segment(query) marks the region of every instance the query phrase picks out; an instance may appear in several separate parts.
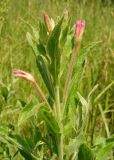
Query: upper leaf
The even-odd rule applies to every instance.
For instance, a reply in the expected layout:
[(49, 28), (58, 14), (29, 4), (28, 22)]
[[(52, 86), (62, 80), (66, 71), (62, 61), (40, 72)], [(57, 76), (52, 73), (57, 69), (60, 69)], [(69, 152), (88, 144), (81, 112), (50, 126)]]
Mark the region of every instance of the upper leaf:
[(41, 75), (46, 86), (51, 97), (54, 99), (54, 89), (52, 84), (52, 80), (47, 67), (42, 57), (40, 55), (36, 57), (36, 60), (37, 66)]
[(43, 22), (39, 22), (39, 37), (40, 41), (44, 44), (46, 44), (47, 40), (47, 32), (46, 27)]
[(87, 145), (83, 144), (79, 147), (78, 158), (78, 160), (95, 160), (95, 157), (91, 149), (89, 149), (89, 147)]
[(30, 103), (29, 103), (24, 107), (19, 116), (18, 121), (18, 125), (20, 125), (24, 123), (32, 116), (37, 112), (35, 111), (39, 108), (36, 106), (35, 107), (31, 101)]
[(61, 31), (61, 27), (63, 19), (64, 18), (62, 18), (55, 27), (51, 33), (48, 40), (47, 45), (47, 52), (49, 56), (51, 61), (50, 66), (50, 70), (53, 76), (54, 82), (55, 84), (57, 80), (60, 67), (60, 58), (59, 43), (59, 39)]

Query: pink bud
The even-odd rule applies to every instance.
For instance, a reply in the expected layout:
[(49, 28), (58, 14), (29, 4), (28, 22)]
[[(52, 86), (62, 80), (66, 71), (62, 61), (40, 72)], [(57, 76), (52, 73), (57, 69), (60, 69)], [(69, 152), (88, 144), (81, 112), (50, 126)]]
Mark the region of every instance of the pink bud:
[(49, 104), (45, 96), (45, 95), (38, 84), (36, 82), (33, 76), (30, 74), (26, 72), (21, 70), (15, 70), (17, 69), (13, 70), (13, 73), (16, 77), (20, 77), (25, 79), (31, 82), (32, 82), (32, 83), (37, 91), (42, 100), (46, 102), (48, 106)]
[(20, 70), (14, 70), (13, 73), (16, 77), (20, 77), (32, 82), (33, 84), (35, 81), (32, 75), (24, 71)]
[(85, 27), (85, 21), (83, 20), (78, 20), (75, 25), (75, 39), (76, 41), (80, 41), (82, 38)]

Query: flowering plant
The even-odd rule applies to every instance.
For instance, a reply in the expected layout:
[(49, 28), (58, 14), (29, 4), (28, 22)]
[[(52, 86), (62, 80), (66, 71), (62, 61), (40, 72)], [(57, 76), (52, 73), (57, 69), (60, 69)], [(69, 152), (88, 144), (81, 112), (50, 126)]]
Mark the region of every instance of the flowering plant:
[[(53, 19), (49, 17), (47, 13), (44, 12), (44, 22), (39, 22), (39, 27), (38, 31), (31, 25), (32, 34), (27, 31), (27, 40), (33, 51), (35, 58), (38, 70), (42, 78), (46, 90), (44, 91), (41, 86), (39, 82), (37, 83), (35, 79), (31, 74), (21, 70), (15, 69), (13, 73), (15, 77), (19, 77), (25, 79), (32, 84), (38, 93), (39, 102), (37, 107), (30, 104), (24, 107), (19, 115), (18, 124), (19, 126), (29, 119), (31, 119), (31, 127), (34, 132), (33, 138), (30, 142), (19, 136), (15, 135), (11, 135), (9, 140), (17, 145), (20, 153), (26, 160), (30, 159), (40, 160), (38, 159), (72, 160), (84, 160), (88, 155), (88, 160), (94, 160), (94, 155), (93, 153), (86, 143), (85, 138), (85, 132), (87, 128), (88, 122), (87, 115), (88, 117), (88, 105), (85, 100), (78, 92), (78, 88), (81, 77), (83, 70), (85, 57), (89, 51), (96, 43), (91, 44), (86, 47), (81, 49), (81, 43), (83, 35), (85, 28), (85, 20), (78, 20), (75, 25), (71, 28), (70, 21), (65, 15), (55, 23)], [(34, 115), (34, 119), (30, 118)]]

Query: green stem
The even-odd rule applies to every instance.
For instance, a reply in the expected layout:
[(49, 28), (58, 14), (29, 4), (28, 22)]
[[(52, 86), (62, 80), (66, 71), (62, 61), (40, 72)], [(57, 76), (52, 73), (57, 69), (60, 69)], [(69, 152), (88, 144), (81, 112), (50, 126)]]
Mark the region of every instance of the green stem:
[[(92, 106), (92, 111), (91, 110), (92, 113), (90, 121), (92, 121), (92, 122), (91, 125), (92, 123), (91, 130), (91, 145), (93, 145), (94, 137), (95, 128), (97, 116), (97, 106), (96, 105), (94, 106)], [(94, 110), (93, 108), (94, 107)]]
[(58, 148), (59, 160), (63, 160), (63, 131), (62, 116), (61, 112), (60, 97), (59, 90), (59, 86), (57, 86), (56, 89), (56, 112), (57, 116), (56, 114), (57, 119), (60, 129), (60, 134), (61, 134), (59, 139), (58, 140)]
[(106, 120), (103, 109), (102, 108), (101, 104), (98, 104), (100, 112), (101, 112), (102, 119), (104, 123), (107, 136), (108, 139), (110, 137), (110, 133), (107, 120)]
[(95, 103), (98, 102), (99, 99), (105, 94), (108, 89), (110, 89), (110, 86), (111, 88), (114, 83), (114, 81), (112, 81), (100, 94), (96, 97), (94, 101)]
[[(35, 80), (34, 82), (31, 83), (34, 85), (34, 86), (42, 101), (44, 101), (49, 107), (50, 109), (50, 106), (44, 93), (41, 89), (40, 87), (36, 82)], [(52, 110), (51, 109), (51, 111), (52, 111)]]

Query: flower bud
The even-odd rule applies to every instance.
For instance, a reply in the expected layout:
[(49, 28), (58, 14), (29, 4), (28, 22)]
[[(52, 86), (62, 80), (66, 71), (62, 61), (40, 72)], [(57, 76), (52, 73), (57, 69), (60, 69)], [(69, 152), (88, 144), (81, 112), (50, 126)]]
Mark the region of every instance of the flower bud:
[(32, 82), (33, 84), (35, 81), (32, 75), (28, 73), (21, 70), (14, 70), (13, 73), (16, 77), (21, 77), (27, 80)]
[(44, 20), (46, 25), (49, 32), (51, 32), (55, 26), (55, 23), (53, 19), (49, 17), (47, 13), (44, 12), (43, 14), (44, 16)]
[(78, 20), (75, 25), (75, 42), (80, 41), (81, 41), (84, 31), (85, 27), (85, 21), (83, 20)]
[(37, 91), (39, 95), (43, 102), (44, 100), (47, 104), (48, 106), (49, 104), (45, 96), (45, 95), (38, 84), (36, 82), (33, 76), (30, 74), (24, 71), (20, 70), (14, 70), (13, 72), (14, 76), (23, 78), (31, 82), (32, 82), (32, 83)]

